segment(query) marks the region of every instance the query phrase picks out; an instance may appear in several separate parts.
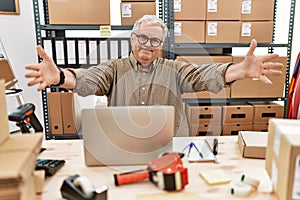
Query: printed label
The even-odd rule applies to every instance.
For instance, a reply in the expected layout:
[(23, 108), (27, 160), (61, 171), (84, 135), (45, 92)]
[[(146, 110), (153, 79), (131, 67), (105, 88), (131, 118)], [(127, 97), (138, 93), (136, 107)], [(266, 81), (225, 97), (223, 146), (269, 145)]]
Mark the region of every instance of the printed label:
[(217, 36), (217, 29), (218, 23), (216, 22), (209, 22), (207, 26), (208, 30), (208, 36)]
[(181, 36), (181, 31), (182, 23), (180, 22), (174, 22), (174, 35), (177, 36)]
[(242, 0), (242, 12), (241, 10), (242, 14), (250, 14), (251, 12), (251, 6), (252, 0)]
[(217, 12), (217, 8), (218, 0), (208, 0), (207, 3), (207, 12)]
[(242, 23), (242, 31), (241, 36), (247, 36), (245, 37), (250, 36), (251, 36), (251, 23)]
[(132, 17), (131, 4), (122, 4), (122, 17), (127, 18)]
[(174, 12), (181, 12), (181, 0), (174, 0)]
[(300, 198), (300, 155), (298, 155), (296, 159), (294, 175), (293, 188), (292, 195), (292, 199), (297, 199), (299, 200)]

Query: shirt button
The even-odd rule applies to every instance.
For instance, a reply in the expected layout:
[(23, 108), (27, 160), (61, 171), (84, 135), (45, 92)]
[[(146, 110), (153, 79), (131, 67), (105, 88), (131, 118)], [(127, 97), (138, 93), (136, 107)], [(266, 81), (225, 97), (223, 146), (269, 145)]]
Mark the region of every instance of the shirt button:
[(146, 102), (141, 102), (142, 105), (146, 104), (144, 103)]
[(144, 72), (141, 74), (146, 75), (146, 73)]

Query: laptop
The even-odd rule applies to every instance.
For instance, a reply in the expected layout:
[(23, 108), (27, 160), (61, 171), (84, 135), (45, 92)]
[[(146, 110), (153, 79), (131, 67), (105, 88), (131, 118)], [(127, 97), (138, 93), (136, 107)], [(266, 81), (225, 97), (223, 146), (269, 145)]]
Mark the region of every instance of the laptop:
[(85, 164), (88, 166), (109, 166), (132, 165), (144, 165), (160, 156), (163, 153), (172, 151), (172, 142), (174, 131), (174, 122), (175, 114), (174, 107), (170, 106), (140, 106), (100, 107), (92, 108), (84, 108), (82, 111), (82, 133), (84, 145), (84, 152)]

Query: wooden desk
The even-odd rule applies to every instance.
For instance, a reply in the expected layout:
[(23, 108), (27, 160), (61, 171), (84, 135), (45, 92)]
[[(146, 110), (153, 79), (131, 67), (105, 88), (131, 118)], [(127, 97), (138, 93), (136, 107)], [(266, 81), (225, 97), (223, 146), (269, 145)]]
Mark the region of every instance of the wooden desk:
[[(103, 167), (86, 167), (84, 163), (83, 148), (83, 140), (49, 140), (43, 142), (43, 147), (48, 148), (40, 156), (40, 158), (63, 159), (67, 160), (65, 166), (58, 171), (53, 177), (46, 178), (44, 188), (43, 199), (47, 200), (52, 199), (61, 199), (60, 188), (64, 179), (72, 175), (77, 174), (83, 175), (90, 179), (93, 184), (97, 187), (104, 185), (109, 186), (108, 199), (112, 200), (125, 199), (135, 199), (137, 195), (142, 194), (165, 193), (149, 181), (143, 181), (117, 187), (114, 185), (113, 174), (122, 171), (129, 171), (144, 168), (143, 166)], [(231, 195), (229, 191), (229, 184), (214, 186), (210, 186), (206, 184), (202, 178), (198, 175), (201, 170), (222, 169), (234, 180), (238, 180), (242, 173), (257, 178), (261, 181), (257, 192), (254, 193), (245, 199), (277, 199), (272, 191), (271, 182), (265, 170), (265, 160), (259, 159), (248, 159), (242, 158), (240, 151), (237, 144), (237, 136), (221, 136), (219, 139), (218, 163), (209, 162), (205, 163), (188, 163), (189, 184), (186, 187), (183, 193), (194, 192), (198, 193), (202, 197), (207, 197), (215, 199), (241, 199)]]

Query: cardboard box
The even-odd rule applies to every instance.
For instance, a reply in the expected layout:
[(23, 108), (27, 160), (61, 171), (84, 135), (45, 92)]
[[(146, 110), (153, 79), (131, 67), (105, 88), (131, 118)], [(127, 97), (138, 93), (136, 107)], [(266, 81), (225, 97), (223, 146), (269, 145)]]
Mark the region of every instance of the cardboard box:
[(241, 22), (237, 21), (206, 21), (206, 27), (205, 42), (208, 43), (239, 43), (239, 39)]
[(251, 21), (247, 22), (241, 22), (241, 32), (239, 40), (240, 43), (250, 43), (252, 39), (256, 39), (258, 43), (272, 43), (273, 33), (273, 21)]
[(199, 124), (189, 124), (190, 134), (188, 135), (193, 136), (209, 136), (213, 135), (216, 136), (220, 136), (221, 134), (221, 124), (202, 123), (201, 124), (197, 123)]
[[(277, 197), (281, 200), (286, 199), (299, 199), (299, 182), (300, 144), (300, 134), (299, 130), (300, 126), (300, 120), (282, 119), (270, 119), (269, 131), (268, 142), (266, 154), (266, 164), (265, 166), (268, 173), (272, 180), (273, 187)], [(291, 194), (296, 193), (296, 191), (294, 191), (298, 189), (298, 197)]]
[(50, 131), (51, 134), (63, 134), (63, 123), (62, 112), (61, 101), (61, 97), (60, 92), (50, 92), (47, 94), (48, 100), (48, 111), (49, 115)]
[(254, 113), (253, 122), (268, 122), (270, 118), (283, 118), (284, 114), (284, 106), (276, 103), (268, 102), (247, 102), (249, 103), (253, 106), (254, 110)]
[(216, 93), (208, 92), (209, 91), (204, 91), (192, 93), (186, 93), (182, 94), (182, 99), (212, 99), (216, 98), (223, 99), (230, 98), (230, 87), (224, 87), (220, 92)]
[(272, 175), (271, 177), (274, 191), (279, 200), (294, 199), (300, 199), (300, 181), (299, 183), (300, 177), (300, 136), (299, 132), (300, 126), (296, 128), (298, 128), (298, 133), (293, 134), (285, 132), (286, 130), (282, 129), (283, 133), (280, 138), (279, 151), (278, 159), (275, 159), (272, 164)]
[(0, 79), (4, 79), (5, 81), (5, 89), (8, 89), (15, 85), (15, 83), (18, 81), (15, 78), (13, 71), (10, 65), (8, 60), (6, 59), (0, 59)]
[(45, 170), (35, 170), (34, 172), (34, 176), (35, 190), (37, 195), (41, 194), (43, 193), (43, 189), (45, 178)]
[(121, 2), (155, 2), (155, 0), (121, 0)]
[(187, 117), (187, 118), (190, 123), (202, 123), (221, 124), (222, 107), (220, 106), (195, 106), (187, 104), (186, 105), (185, 109)]
[(207, 5), (206, 20), (240, 20), (241, 18), (241, 0), (217, 0), (215, 1), (208, 1)]
[(174, 39), (175, 43), (204, 43), (205, 41), (205, 22), (203, 21), (175, 21), (174, 24)]
[(206, 8), (207, 0), (174, 0), (174, 20), (205, 20), (206, 18)]
[(273, 20), (274, 10), (274, 0), (252, 0), (248, 1), (242, 0), (241, 19), (243, 21), (263, 20), (264, 21)]
[[(285, 78), (287, 62), (287, 57), (279, 57), (277, 58), (272, 60), (272, 62), (279, 62), (283, 63), (284, 67), (282, 69), (282, 75), (280, 76), (268, 76), (268, 77), (273, 83), (273, 85), (267, 85), (261, 81), (257, 79), (249, 79), (251, 78), (235, 81), (231, 86), (231, 97), (234, 98), (261, 98), (259, 97), (266, 98), (281, 98), (284, 96)], [(244, 57), (233, 57), (233, 62), (236, 63), (243, 61)]]
[[(42, 133), (29, 134), (17, 135), (10, 135), (9, 131), (6, 102), (4, 91), (4, 81), (3, 78), (0, 82), (0, 125), (0, 164), (0, 193), (3, 198), (17, 196), (21, 199), (29, 199), (29, 197), (35, 196), (35, 193), (31, 186), (33, 185), (33, 172), (35, 168), (36, 160), (41, 147), (43, 137)], [(9, 194), (5, 193), (7, 189), (8, 183), (14, 192)]]
[(223, 63), (231, 63), (233, 61), (233, 57), (231, 56), (177, 56), (175, 60), (182, 61), (189, 63), (195, 63), (200, 65), (203, 64)]
[(223, 119), (224, 120), (222, 120), (224, 124), (227, 123), (248, 123), (253, 121), (253, 106), (251, 105), (241, 105), (229, 104), (231, 105), (226, 105), (222, 107)]
[(97, 24), (110, 25), (110, 0), (70, 0), (66, 1), (48, 0), (49, 20), (49, 24), (65, 24), (63, 25), (70, 24)]
[(264, 159), (265, 158), (266, 148), (267, 144), (268, 132), (264, 132), (246, 131), (240, 131), (238, 135), (238, 144), (241, 151), (243, 157), (248, 158), (260, 158)]
[(254, 122), (253, 125), (253, 131), (268, 132), (269, 123), (267, 122)]
[(248, 122), (250, 123), (231, 123), (223, 124), (222, 134), (223, 136), (230, 135), (238, 135), (239, 131), (251, 131), (253, 130), (252, 125), (253, 127), (252, 123)]
[(124, 25), (134, 25), (135, 21), (145, 15), (155, 15), (156, 13), (156, 3), (154, 2), (134, 2), (128, 3), (122, 2), (120, 3), (121, 19), (121, 24)]
[(63, 134), (77, 134), (79, 130), (81, 127), (81, 123), (80, 119), (81, 117), (81, 113), (80, 104), (76, 94), (71, 92), (63, 92), (61, 93), (60, 94), (62, 119), (63, 121)]
[(277, 157), (279, 153), (280, 139), (282, 134), (300, 134), (299, 130), (300, 124), (300, 120), (282, 119), (276, 119), (274, 118), (269, 120), (269, 129), (268, 127), (269, 132), (268, 137), (268, 141), (266, 153), (266, 160), (265, 167), (267, 172), (270, 177), (272, 176), (272, 164), (277, 154)]

